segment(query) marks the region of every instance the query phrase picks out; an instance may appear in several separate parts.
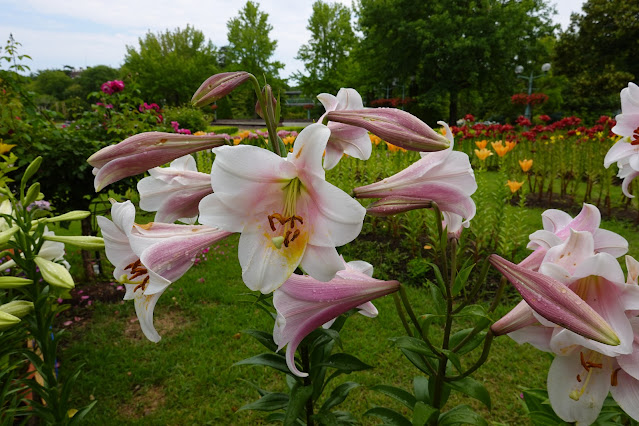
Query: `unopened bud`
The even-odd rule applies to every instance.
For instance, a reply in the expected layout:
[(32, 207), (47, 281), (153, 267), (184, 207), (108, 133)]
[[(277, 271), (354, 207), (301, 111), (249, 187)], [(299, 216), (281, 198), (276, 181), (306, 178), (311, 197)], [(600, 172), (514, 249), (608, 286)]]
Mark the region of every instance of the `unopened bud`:
[(228, 72), (216, 74), (205, 80), (195, 93), (193, 96), (191, 101), (194, 106), (204, 106), (216, 101), (229, 94), (237, 87), (246, 81), (251, 77), (251, 74), (244, 71), (237, 72)]
[(0, 311), (0, 331), (5, 330), (16, 324), (20, 323), (20, 318), (17, 317), (13, 315)]
[(61, 215), (44, 219), (45, 222), (50, 223), (65, 221), (81, 220), (91, 215), (90, 211), (72, 211)]
[(27, 191), (23, 205), (26, 207), (30, 205), (37, 200), (37, 199), (40, 194), (40, 183), (36, 182), (37, 183), (32, 184)]
[[(32, 284), (33, 282), (32, 280), (18, 277), (8, 276), (2, 276), (0, 279), (0, 289), (7, 289), (20, 287)], [(1, 267), (2, 269), (6, 269), (6, 264), (2, 264)]]
[(430, 208), (432, 205), (432, 201), (427, 199), (401, 196), (389, 196), (371, 204), (367, 208), (367, 213), (372, 216), (383, 217), (405, 212), (416, 209)]
[(44, 235), (43, 238), (45, 240), (59, 242), (66, 244), (70, 244), (86, 250), (98, 250), (104, 247), (104, 242), (103, 238), (99, 237), (91, 236), (70, 236), (48, 235)]
[(407, 112), (393, 108), (366, 108), (359, 110), (347, 110), (331, 111), (327, 113), (326, 120), (347, 124), (363, 128), (376, 135), (389, 143), (408, 150), (419, 151), (440, 151), (448, 148), (451, 143), (447, 137), (435, 131), (418, 118)]
[(43, 258), (38, 256), (33, 259), (39, 268), (43, 279), (52, 286), (68, 290), (74, 288), (74, 282), (68, 270), (62, 265)]
[(12, 315), (16, 317), (21, 318), (33, 311), (35, 305), (31, 302), (22, 300), (16, 300), (5, 304), (0, 305), (0, 312), (3, 312)]

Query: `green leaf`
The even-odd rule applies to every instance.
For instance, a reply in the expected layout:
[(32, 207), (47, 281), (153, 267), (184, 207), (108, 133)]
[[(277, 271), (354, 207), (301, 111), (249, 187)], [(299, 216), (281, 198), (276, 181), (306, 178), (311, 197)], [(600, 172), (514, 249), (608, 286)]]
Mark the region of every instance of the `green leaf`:
[(457, 317), (476, 317), (486, 319), (491, 322), (492, 320), (484, 307), (480, 305), (474, 304), (470, 305), (464, 307), (460, 312), (455, 315)]
[(351, 355), (344, 353), (338, 353), (332, 355), (328, 358), (326, 362), (320, 363), (319, 366), (324, 366), (332, 368), (345, 372), (360, 371), (373, 368), (373, 367), (363, 362), (357, 358)]
[(300, 385), (293, 388), (291, 391), (289, 402), (286, 410), (285, 417), (283, 422), (285, 426), (289, 426), (295, 424), (298, 418), (303, 411), (307, 401), (311, 396), (313, 392), (312, 386), (304, 386)]
[(438, 358), (431, 350), (427, 344), (422, 340), (417, 338), (406, 336), (399, 337), (390, 339), (398, 348), (403, 349), (426, 356), (430, 358)]
[(438, 287), (433, 284), (429, 282), (429, 289), (431, 296), (432, 300), (434, 303), (435, 312), (439, 315), (444, 315), (446, 311), (446, 303), (443, 296), (441, 291)]
[[(483, 342), (487, 332), (479, 332), (468, 340), (463, 346), (456, 351), (457, 354), (461, 356), (472, 351)], [(453, 334), (450, 338), (450, 347), (454, 348), (466, 338), (473, 330), (473, 328), (469, 328), (457, 332)]]
[(418, 354), (407, 349), (400, 348), (401, 351), (411, 363), (421, 371), (426, 374), (431, 374), (431, 371), (422, 357)]
[(246, 334), (254, 338), (261, 344), (268, 349), (273, 352), (277, 352), (277, 345), (273, 342), (272, 334), (259, 330), (252, 329), (242, 330), (242, 334)]
[(283, 355), (270, 353), (265, 353), (246, 359), (239, 361), (233, 365), (260, 365), (270, 367), (279, 371), (292, 375), (286, 363), (285, 357)]
[(416, 398), (411, 393), (407, 391), (393, 386), (387, 385), (376, 385), (370, 389), (384, 394), (391, 397), (400, 402), (412, 410), (414, 407), (416, 402)]
[(416, 400), (421, 402), (430, 403), (429, 388), (429, 380), (425, 377), (420, 376), (416, 376), (413, 380), (413, 387)]
[(282, 393), (268, 393), (259, 399), (251, 403), (245, 405), (238, 409), (238, 411), (249, 410), (270, 411), (274, 411), (279, 409), (283, 409), (287, 407), (289, 403), (289, 398), (288, 394)]
[(459, 380), (447, 382), (448, 386), (466, 395), (476, 399), (483, 403), (490, 411), (491, 407), (491, 401), (490, 396), (483, 384), (469, 376)]
[(329, 411), (334, 407), (342, 403), (347, 397), (351, 390), (361, 386), (357, 383), (353, 382), (345, 382), (340, 385), (333, 390), (330, 395), (326, 401), (322, 406), (320, 411)]
[(364, 413), (364, 416), (371, 416), (379, 418), (383, 421), (385, 425), (402, 426), (412, 426), (412, 423), (405, 417), (401, 414), (394, 410), (383, 407), (376, 407), (371, 409), (370, 409)]
[(467, 424), (487, 426), (487, 422), (478, 414), (473, 411), (468, 405), (460, 405), (455, 407), (447, 412), (440, 415), (438, 425), (441, 426)]
[(433, 417), (439, 414), (439, 410), (420, 401), (415, 404), (412, 422), (413, 426), (424, 426), (430, 423)]
[(440, 291), (443, 295), (445, 292), (446, 284), (439, 268), (438, 265), (437, 265), (433, 263), (429, 263), (435, 275), (437, 284)]
[(471, 272), (475, 266), (475, 264), (471, 264), (471, 265), (467, 267), (460, 270), (455, 277), (455, 281), (452, 288), (452, 295), (454, 296), (458, 295), (465, 285)]
[(446, 355), (448, 359), (453, 365), (457, 370), (457, 371), (461, 373), (462, 372), (461, 361), (458, 355), (450, 350), (441, 349), (442, 353)]
[(533, 411), (529, 413), (529, 417), (533, 425), (538, 426), (551, 426), (568, 425), (570, 424), (563, 421), (553, 412), (552, 414), (544, 411)]

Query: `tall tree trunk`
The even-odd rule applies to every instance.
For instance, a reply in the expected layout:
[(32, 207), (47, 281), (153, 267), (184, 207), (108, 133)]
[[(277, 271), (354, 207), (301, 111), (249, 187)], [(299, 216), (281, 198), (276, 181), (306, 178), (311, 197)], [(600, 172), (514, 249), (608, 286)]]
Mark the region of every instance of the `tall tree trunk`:
[(449, 92), (450, 99), (449, 106), (449, 118), (448, 123), (451, 125), (455, 125), (457, 120), (458, 114), (458, 97), (459, 93), (457, 89), (451, 89)]

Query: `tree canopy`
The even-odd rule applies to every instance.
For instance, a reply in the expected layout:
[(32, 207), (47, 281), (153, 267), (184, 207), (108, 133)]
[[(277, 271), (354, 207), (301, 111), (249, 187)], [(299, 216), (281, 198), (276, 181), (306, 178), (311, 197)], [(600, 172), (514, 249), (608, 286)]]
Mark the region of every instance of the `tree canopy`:
[(173, 105), (178, 105), (189, 101), (191, 96), (203, 81), (211, 75), (219, 71), (217, 67), (217, 51), (211, 41), (207, 41), (203, 33), (188, 25), (185, 29), (176, 28), (173, 32), (169, 30), (155, 34), (149, 31), (144, 38), (139, 38), (139, 45), (137, 51), (134, 46), (127, 46), (127, 52), (123, 68), (123, 72), (130, 73), (139, 86), (141, 93), (148, 101), (163, 102)]
[(357, 42), (356, 37), (351, 26), (351, 10), (340, 3), (328, 3), (318, 0), (313, 5), (313, 12), (308, 22), (307, 28), (311, 33), (311, 38), (308, 43), (301, 47), (296, 58), (303, 62), (308, 75), (298, 72), (292, 77), (298, 80), (304, 93), (310, 95), (315, 95), (322, 92), (334, 92), (339, 88), (346, 85), (352, 74), (353, 62), (350, 55)]
[(627, 85), (628, 81), (639, 78), (639, 61), (636, 53), (639, 49), (639, 3), (622, 0), (589, 0), (583, 4), (583, 14), (572, 14), (570, 27), (559, 35), (554, 61), (557, 73), (570, 77), (566, 90), (570, 95), (565, 97), (568, 108), (574, 111), (607, 111), (612, 112), (618, 108), (620, 90)]
[[(443, 113), (442, 106), (447, 103), (449, 122), (458, 119), (458, 102), (461, 92), (475, 91), (481, 95), (488, 92), (501, 93), (501, 102), (507, 102), (515, 83), (514, 69), (517, 64), (535, 59), (543, 50), (538, 41), (545, 35), (552, 34), (553, 28), (550, 22), (550, 10), (542, 0), (472, 0), (456, 1), (444, 0), (424, 2), (417, 0), (360, 0), (358, 10), (359, 26), (364, 36), (358, 54), (365, 76), (365, 85), (411, 81), (424, 114)], [(429, 105), (440, 105), (438, 111), (433, 111)]]

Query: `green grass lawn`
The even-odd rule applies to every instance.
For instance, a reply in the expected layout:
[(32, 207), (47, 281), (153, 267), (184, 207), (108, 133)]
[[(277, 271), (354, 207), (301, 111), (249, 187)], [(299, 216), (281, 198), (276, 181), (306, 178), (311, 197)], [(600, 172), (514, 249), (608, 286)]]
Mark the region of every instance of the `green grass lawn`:
[[(72, 397), (79, 408), (95, 398), (99, 401), (87, 419), (88, 424), (238, 424), (264, 424), (265, 413), (236, 410), (258, 398), (250, 382), (270, 391), (283, 390), (286, 386), (283, 375), (261, 367), (233, 366), (239, 361), (263, 352), (262, 346), (241, 331), (250, 328), (272, 331), (272, 320), (252, 303), (252, 299), (242, 281), (237, 256), (237, 235), (211, 248), (207, 261), (195, 266), (179, 281), (171, 286), (161, 298), (155, 310), (155, 324), (163, 339), (157, 344), (147, 341), (139, 329), (132, 302), (110, 304), (94, 303), (92, 318), (72, 327), (64, 341), (60, 358), (62, 374), (67, 375), (79, 365), (84, 365)], [(343, 377), (332, 385), (348, 380), (363, 384), (338, 408), (352, 412), (362, 424), (378, 424), (376, 419), (362, 416), (364, 412), (377, 404), (404, 411), (398, 403), (368, 388), (377, 384), (389, 384), (410, 389), (413, 377), (419, 373), (390, 342), (389, 338), (404, 334), (390, 296), (374, 302), (381, 313), (375, 320), (356, 315), (348, 320), (342, 334), (344, 350), (376, 368)], [(529, 423), (519, 397), (522, 388), (544, 388), (551, 357), (527, 345), (519, 346), (506, 336), (495, 339), (488, 362), (473, 376), (485, 384), (492, 397), (493, 408), (490, 412), (474, 400), (458, 395), (451, 398), (448, 408), (459, 403), (469, 403), (490, 421), (515, 425)], [(517, 230), (525, 235), (541, 228), (541, 208), (521, 208), (509, 204), (501, 211), (504, 217), (518, 213)], [(635, 225), (625, 221), (603, 220), (601, 227), (622, 234), (630, 242), (630, 255), (639, 256), (639, 234)], [(409, 296), (415, 301), (417, 315), (432, 311), (427, 292), (414, 287), (408, 287)], [(358, 258), (375, 263), (373, 246), (346, 250), (347, 260)], [(493, 316), (496, 320), (520, 299), (510, 290), (504, 303)], [(500, 186), (498, 173), (487, 172), (484, 185)], [(459, 328), (466, 328), (473, 324), (461, 324)]]

